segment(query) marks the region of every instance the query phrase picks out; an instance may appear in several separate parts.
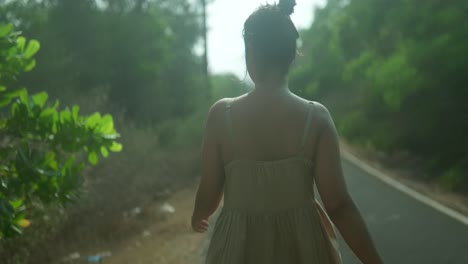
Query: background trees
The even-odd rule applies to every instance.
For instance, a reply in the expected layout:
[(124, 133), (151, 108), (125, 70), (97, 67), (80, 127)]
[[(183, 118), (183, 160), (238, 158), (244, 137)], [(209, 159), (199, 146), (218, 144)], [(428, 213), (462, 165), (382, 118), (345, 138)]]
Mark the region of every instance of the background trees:
[(354, 0), (350, 1), (330, 0), (324, 8), (316, 10), (316, 18), (310, 29), (303, 31), (304, 45), (301, 51), (305, 54), (294, 74), (292, 87), (304, 95), (317, 97), (327, 102), (338, 118), (338, 125), (343, 135), (352, 140), (387, 152), (407, 151), (424, 159), (427, 171), (438, 177), (438, 181), (455, 190), (468, 190), (467, 166), (468, 162), (468, 123), (464, 117), (467, 110), (466, 99), (468, 95), (467, 63), (468, 51), (465, 44), (468, 40), (468, 30), (466, 12), (468, 4), (463, 1), (428, 1), (420, 2), (411, 0), (383, 1)]
[(125, 116), (141, 123), (149, 123), (154, 124), (173, 117), (184, 116), (193, 110), (195, 101), (202, 96), (203, 91), (200, 87), (203, 80), (200, 58), (194, 54), (194, 46), (199, 40), (201, 33), (199, 16), (195, 8), (186, 1), (151, 1), (147, 0), (135, 1), (108, 0), (104, 1), (85, 0), (81, 1), (65, 0), (61, 1), (15, 1), (1, 6), (0, 20), (14, 21), (25, 34), (39, 40), (43, 48), (36, 58), (41, 67), (20, 79), (20, 83), (32, 87), (32, 84), (43, 84), (53, 96), (69, 94), (72, 99), (76, 95), (94, 95), (108, 98), (110, 108), (125, 114)]

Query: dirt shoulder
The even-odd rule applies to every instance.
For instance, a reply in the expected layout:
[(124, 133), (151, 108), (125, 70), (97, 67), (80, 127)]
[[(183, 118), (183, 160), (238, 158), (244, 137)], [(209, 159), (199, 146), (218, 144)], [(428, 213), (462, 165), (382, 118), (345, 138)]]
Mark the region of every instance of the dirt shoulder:
[[(206, 235), (198, 234), (191, 231), (190, 224), (190, 217), (192, 212), (194, 199), (196, 190), (196, 186), (190, 186), (171, 195), (164, 203), (173, 207), (175, 211), (164, 216), (160, 214), (152, 216), (146, 215), (148, 225), (140, 230), (136, 230), (135, 236), (130, 237), (119, 245), (111, 245), (109, 249), (113, 255), (104, 259), (103, 263), (122, 264), (146, 264), (153, 263), (164, 264), (201, 263), (202, 259), (203, 249), (206, 242)], [(155, 209), (161, 208), (162, 203), (154, 204)]]

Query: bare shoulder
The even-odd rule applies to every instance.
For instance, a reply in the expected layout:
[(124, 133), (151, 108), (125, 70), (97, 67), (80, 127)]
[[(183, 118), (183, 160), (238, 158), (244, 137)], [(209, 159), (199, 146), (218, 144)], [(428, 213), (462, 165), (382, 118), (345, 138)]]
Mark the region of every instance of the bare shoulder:
[(328, 108), (321, 103), (315, 101), (311, 102), (314, 104), (318, 117), (321, 121), (325, 121), (328, 122), (332, 120), (332, 118)]
[(230, 98), (224, 98), (215, 102), (210, 108), (208, 114), (207, 121), (207, 127), (212, 128), (217, 127), (223, 120), (224, 119), (223, 114), (229, 101), (233, 100)]
[(296, 102), (300, 102), (302, 104), (308, 104), (313, 103), (315, 110), (315, 114), (317, 114), (320, 121), (321, 120), (326, 120), (331, 118), (330, 112), (329, 111), (326, 106), (319, 102), (315, 101), (310, 101), (295, 94), (292, 95), (296, 98)]
[(247, 94), (245, 94), (238, 97), (232, 98), (224, 98), (217, 101), (211, 106), (208, 115), (207, 122), (210, 123), (219, 124), (220, 122), (224, 122), (225, 116), (225, 112), (227, 108), (228, 104), (235, 104), (236, 101), (239, 101), (243, 99), (246, 95)]
[(232, 100), (231, 98), (224, 98), (217, 101), (210, 107), (209, 114), (211, 115), (215, 115), (223, 110), (226, 106), (228, 102)]
[(328, 134), (336, 138), (338, 135), (336, 129), (335, 124), (330, 112), (327, 107), (320, 103), (314, 101), (315, 108), (316, 110), (317, 118), (322, 135), (323, 133)]
[(210, 109), (210, 113), (216, 113), (224, 111), (228, 103), (233, 103), (236, 101), (243, 99), (248, 94), (244, 94), (242, 95), (237, 97), (231, 98), (223, 98), (217, 101), (212, 105)]

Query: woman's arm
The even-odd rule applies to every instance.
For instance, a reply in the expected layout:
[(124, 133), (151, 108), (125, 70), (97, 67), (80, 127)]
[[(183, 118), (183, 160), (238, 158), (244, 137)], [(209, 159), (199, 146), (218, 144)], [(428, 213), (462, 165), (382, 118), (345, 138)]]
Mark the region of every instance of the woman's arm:
[(379, 264), (383, 262), (376, 249), (362, 217), (348, 192), (343, 175), (341, 164), (338, 136), (334, 123), (327, 109), (323, 105), (318, 105), (321, 127), (320, 137), (316, 146), (317, 150), (315, 176), (317, 187), (328, 215), (340, 232), (346, 242), (359, 259), (365, 264)]
[(195, 201), (194, 211), (192, 217), (192, 228), (197, 232), (205, 232), (208, 228), (208, 219), (216, 210), (222, 198), (224, 182), (224, 171), (223, 162), (221, 157), (220, 142), (219, 137), (223, 122), (224, 104), (221, 100), (212, 106), (209, 112), (206, 124), (202, 147), (202, 160), (201, 177)]

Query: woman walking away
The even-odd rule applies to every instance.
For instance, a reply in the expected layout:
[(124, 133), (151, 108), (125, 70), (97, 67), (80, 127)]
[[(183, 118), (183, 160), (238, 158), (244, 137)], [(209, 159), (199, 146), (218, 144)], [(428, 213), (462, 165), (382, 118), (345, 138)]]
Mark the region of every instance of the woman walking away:
[[(340, 232), (349, 246), (364, 264), (378, 264), (383, 263), (374, 246), (361, 215), (348, 193), (342, 172), (337, 132), (328, 110), (320, 103), (308, 101), (289, 92), (287, 79), (290, 66), (296, 55), (296, 41), (299, 35), (289, 16), (293, 12), (295, 1), (282, 0), (278, 4), (261, 6), (244, 23), (244, 37), (247, 69), (256, 86), (252, 92), (236, 98), (220, 100), (213, 105), (208, 114), (202, 150), (202, 174), (192, 218), (192, 228), (198, 232), (208, 231), (208, 218), (215, 212), (224, 194), (224, 205), (216, 223), (206, 259), (206, 264), (328, 264), (341, 262), (335, 239), (332, 222)], [(314, 200), (314, 183), (324, 204), (325, 211)]]

